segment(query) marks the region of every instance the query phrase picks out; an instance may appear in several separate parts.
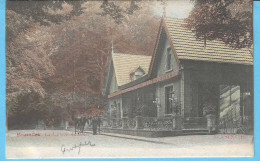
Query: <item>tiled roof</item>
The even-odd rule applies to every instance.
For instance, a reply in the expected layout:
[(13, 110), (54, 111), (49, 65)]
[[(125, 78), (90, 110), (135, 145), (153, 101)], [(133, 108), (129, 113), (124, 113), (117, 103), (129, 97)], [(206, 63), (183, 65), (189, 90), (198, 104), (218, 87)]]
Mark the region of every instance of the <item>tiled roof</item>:
[(131, 82), (130, 77), (130, 73), (132, 72), (140, 66), (144, 71), (146, 75), (148, 73), (149, 67), (151, 60), (151, 56), (140, 55), (126, 54), (117, 53), (113, 53), (112, 56), (114, 66), (116, 77), (117, 82), (118, 86), (121, 86), (130, 82)]
[(195, 35), (196, 34), (189, 29), (185, 27), (185, 23), (183, 20), (166, 18), (164, 20), (167, 34), (171, 39), (172, 44), (176, 51), (178, 58), (180, 59), (204, 61), (216, 62), (225, 63), (231, 63), (238, 64), (253, 65), (253, 57), (248, 48), (236, 49), (232, 48), (228, 46), (223, 42), (218, 40), (206, 41), (206, 48), (204, 48), (204, 40), (200, 40), (196, 39)]

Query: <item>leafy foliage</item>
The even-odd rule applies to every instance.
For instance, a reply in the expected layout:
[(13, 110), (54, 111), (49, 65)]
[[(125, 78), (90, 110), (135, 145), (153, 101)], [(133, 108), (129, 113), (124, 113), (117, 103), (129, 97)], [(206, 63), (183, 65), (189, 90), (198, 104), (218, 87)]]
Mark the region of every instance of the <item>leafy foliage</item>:
[[(20, 0), (8, 0), (7, 3), (7, 8), (19, 14), (23, 15), (34, 22), (38, 22), (42, 25), (51, 25), (52, 23), (59, 24), (70, 19), (75, 16), (78, 16), (84, 13), (85, 8), (83, 4), (92, 0), (85, 0), (87, 1), (79, 0), (75, 1), (71, 0), (62, 0), (50, 1), (46, 0), (42, 1), (37, 0), (18, 2)], [(118, 3), (114, 1), (102, 0), (100, 6), (101, 12), (96, 13), (103, 16), (107, 15), (111, 16), (116, 23), (122, 23), (123, 19), (127, 15), (133, 13), (140, 8), (136, 3), (139, 1), (132, 0), (128, 2), (126, 1), (122, 6), (122, 2)]]
[[(48, 29), (32, 23), (32, 22), (23, 21), (25, 17), (14, 12), (7, 10), (7, 34), (13, 37), (7, 41), (6, 66), (7, 66), (6, 75), (7, 82), (6, 87), (7, 99), (10, 99), (22, 93), (29, 93), (33, 91), (37, 92), (42, 95), (44, 95), (45, 91), (41, 84), (44, 79), (54, 74), (55, 70), (53, 64), (51, 63), (50, 56), (52, 53), (52, 49), (51, 47), (52, 43), (51, 39), (52, 35), (48, 34)], [(38, 29), (41, 28), (41, 30)]]
[(24, 15), (27, 19), (36, 22), (40, 23), (42, 25), (50, 25), (53, 23), (60, 23), (64, 21), (69, 19), (74, 16), (78, 16), (83, 13), (84, 6), (83, 8), (81, 4), (85, 2), (83, 1), (66, 1), (62, 0), (52, 1), (40, 1), (36, 0), (30, 1), (25, 1), (19, 2), (19, 0), (18, 0), (7, 1), (6, 6), (7, 9), (15, 12), (18, 14)]
[(251, 47), (253, 43), (252, 15), (252, 1), (250, 0), (241, 1), (229, 0), (196, 0), (194, 9), (186, 20), (186, 22), (189, 24), (186, 26), (196, 31), (196, 36), (201, 39), (210, 40), (219, 39), (223, 41), (227, 44), (235, 48)]
[[(100, 114), (105, 104), (100, 95), (102, 87), (103, 75), (110, 52), (111, 48), (111, 42), (113, 39), (116, 52), (131, 53), (150, 55), (153, 47), (157, 31), (159, 26), (159, 19), (150, 14), (146, 14), (151, 12), (146, 2), (140, 3), (137, 9), (136, 3), (122, 2), (113, 2), (118, 8), (123, 16), (118, 22), (107, 9), (104, 9), (100, 6), (107, 8), (103, 2), (98, 2), (86, 1), (80, 4), (82, 13), (70, 13), (78, 6), (79, 2), (72, 3), (58, 1), (54, 3), (43, 1), (39, 3), (33, 2), (28, 6), (25, 5), (29, 2), (19, 2), (20, 6), (14, 6), (14, 2), (8, 2), (6, 16), (7, 24), (6, 29), (7, 33), (6, 74), (7, 84), (6, 88), (7, 100), (7, 109), (9, 125), (17, 125), (15, 119), (27, 117), (31, 119), (20, 122), (27, 123), (37, 123), (37, 119), (43, 119), (47, 125), (57, 125), (63, 119), (72, 121), (74, 116), (82, 113), (89, 117)], [(35, 100), (29, 99), (28, 104), (22, 105), (26, 97), (38, 96)], [(30, 117), (32, 112), (40, 116), (41, 110), (45, 111), (41, 117)], [(22, 115), (18, 114), (26, 107), (26, 109)], [(61, 18), (59, 15), (66, 16)]]
[(11, 100), (7, 100), (8, 116), (8, 122), (9, 126), (18, 126), (18, 128), (25, 128), (25, 125), (29, 125), (33, 123), (34, 123), (34, 126), (37, 122), (37, 120), (43, 120), (47, 118), (48, 116), (48, 108), (46, 108), (47, 105), (45, 101), (40, 95), (35, 92), (30, 92), (32, 93), (27, 93), (21, 94)]

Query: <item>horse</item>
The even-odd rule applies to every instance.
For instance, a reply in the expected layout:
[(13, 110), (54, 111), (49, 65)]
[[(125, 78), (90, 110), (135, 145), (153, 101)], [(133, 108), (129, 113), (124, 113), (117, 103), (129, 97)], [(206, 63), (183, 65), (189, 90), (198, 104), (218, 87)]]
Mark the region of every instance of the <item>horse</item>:
[(75, 125), (75, 135), (76, 133), (77, 128), (79, 128), (80, 132), (83, 133), (84, 129), (86, 123), (88, 123), (88, 126), (90, 124), (89, 121), (90, 120), (86, 117), (78, 117), (77, 119), (76, 117), (74, 121)]

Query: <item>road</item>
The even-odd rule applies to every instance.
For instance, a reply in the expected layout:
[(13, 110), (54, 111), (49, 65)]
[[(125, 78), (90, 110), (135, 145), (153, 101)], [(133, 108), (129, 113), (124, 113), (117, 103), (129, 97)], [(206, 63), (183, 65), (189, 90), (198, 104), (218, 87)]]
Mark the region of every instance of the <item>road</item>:
[(131, 137), (126, 135), (112, 134), (93, 135), (89, 133), (80, 134), (75, 136), (73, 132), (58, 130), (11, 130), (6, 135), (6, 157), (9, 158), (123, 158), (131, 158), (136, 157), (155, 158), (164, 157), (168, 158), (175, 157), (215, 157), (248, 156), (253, 156), (253, 136), (249, 135), (203, 135), (183, 136), (171, 137), (157, 138)]

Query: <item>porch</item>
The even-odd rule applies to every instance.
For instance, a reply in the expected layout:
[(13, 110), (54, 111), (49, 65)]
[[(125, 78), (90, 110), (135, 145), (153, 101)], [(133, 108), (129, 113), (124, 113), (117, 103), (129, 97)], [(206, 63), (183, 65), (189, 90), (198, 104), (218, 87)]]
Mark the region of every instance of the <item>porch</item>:
[(209, 114), (215, 114), (215, 120), (216, 132), (220, 133), (245, 134), (253, 134), (254, 107), (253, 102), (254, 97), (253, 84), (253, 79), (252, 67), (232, 64), (223, 64), (189, 61), (184, 61), (183, 63), (186, 68), (184, 72), (185, 81), (184, 96), (184, 115), (194, 117), (192, 116), (204, 117)]
[[(135, 133), (135, 135), (144, 135), (142, 134), (136, 134), (141, 131), (147, 133), (151, 136), (157, 135), (161, 136), (170, 135), (178, 135), (199, 133), (203, 134), (214, 133), (240, 133), (247, 134), (253, 132), (253, 92), (252, 71), (251, 67), (247, 67), (239, 65), (194, 62), (187, 61), (183, 62), (184, 69), (179, 73), (173, 77), (165, 77), (165, 79), (152, 82), (139, 87), (139, 85), (131, 87), (132, 90), (127, 89), (121, 91), (119, 94), (109, 97), (109, 103), (107, 113), (104, 122), (103, 128), (109, 131), (115, 131), (129, 133)], [(158, 134), (161, 132), (165, 134)]]

